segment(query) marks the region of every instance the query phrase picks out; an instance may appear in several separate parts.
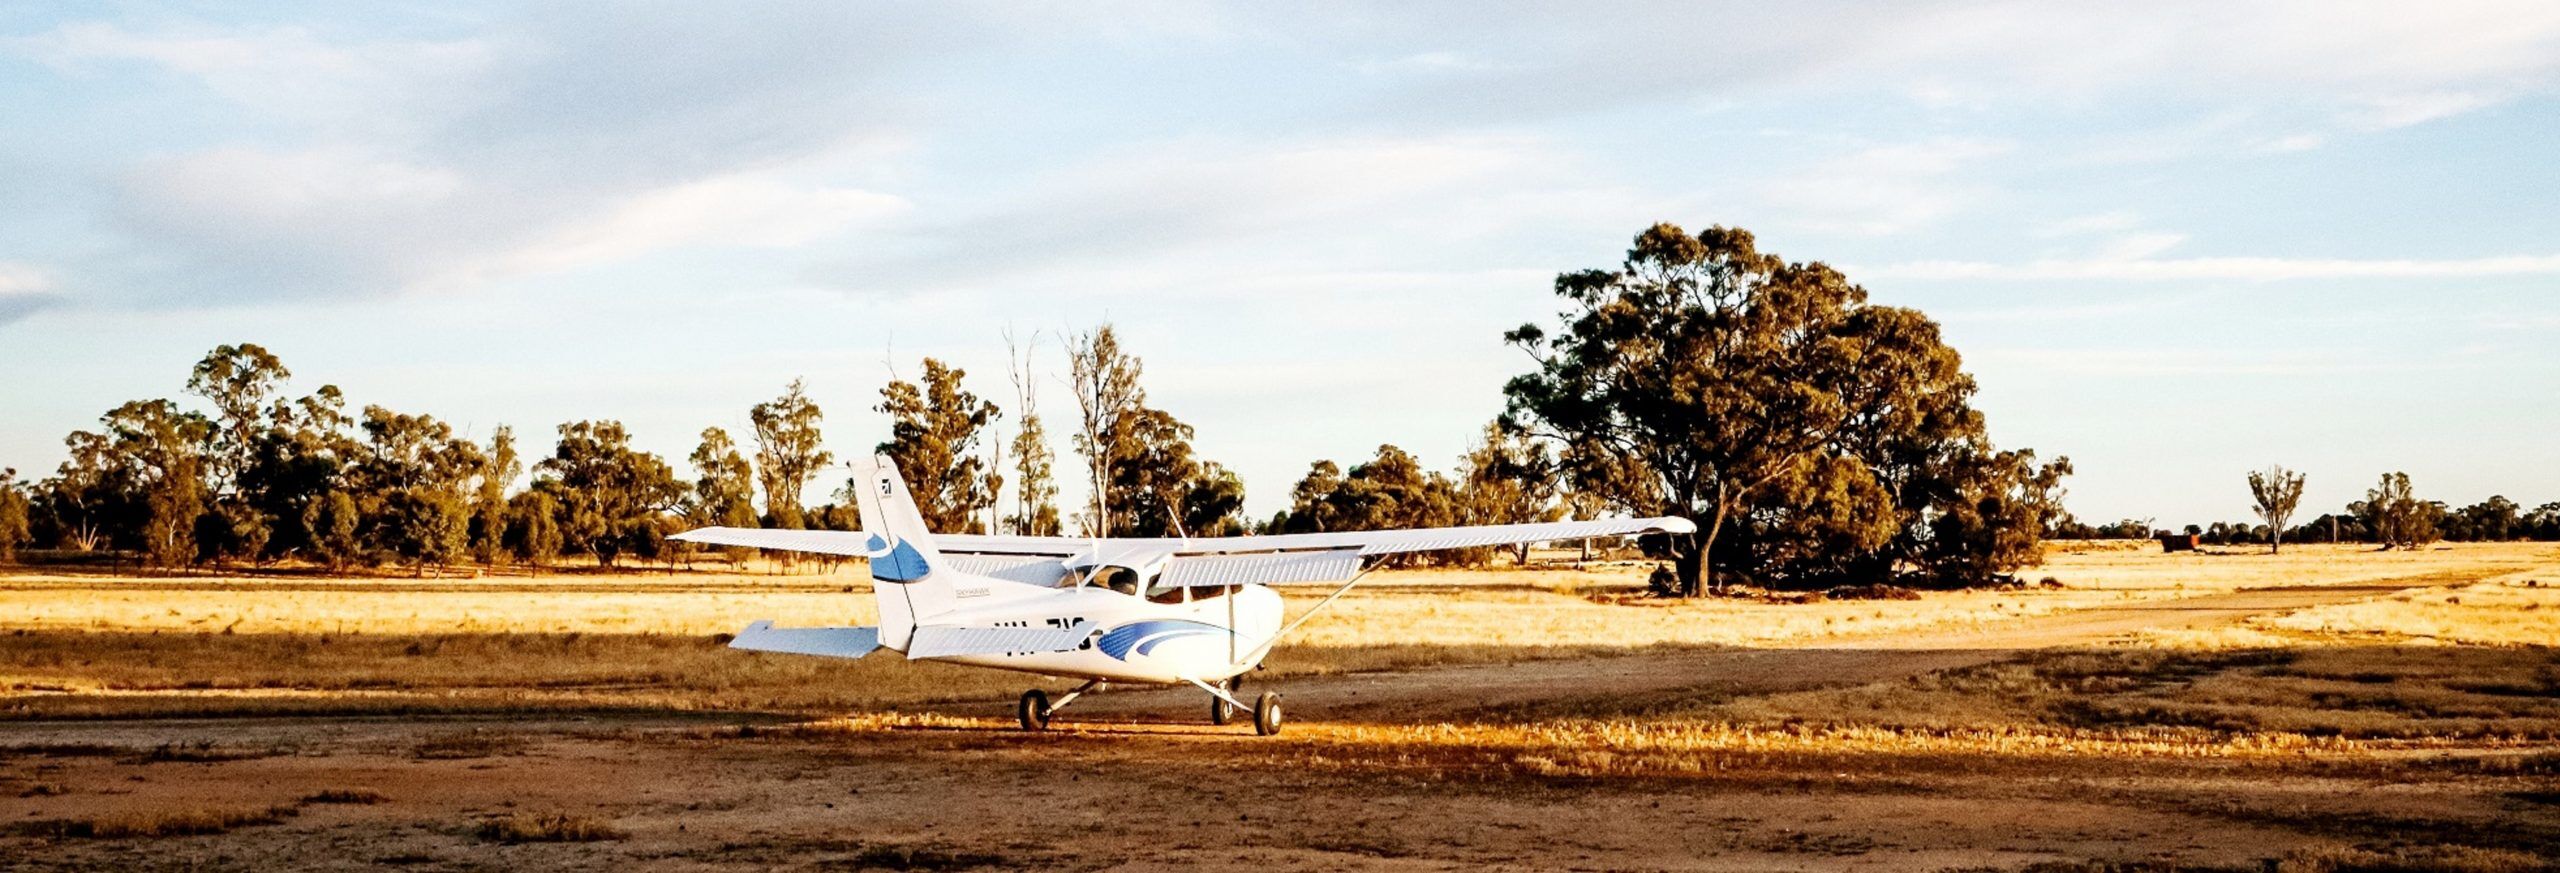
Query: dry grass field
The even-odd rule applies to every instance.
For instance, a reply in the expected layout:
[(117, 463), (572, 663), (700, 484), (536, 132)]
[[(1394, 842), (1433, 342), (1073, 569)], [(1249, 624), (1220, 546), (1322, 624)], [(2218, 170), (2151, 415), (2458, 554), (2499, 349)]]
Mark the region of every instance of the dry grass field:
[(0, 868), (1185, 869), (1213, 864), (1298, 869), (2539, 870), (2560, 855), (2560, 547), (2524, 543), (2387, 554), (2346, 547), (2180, 555), (2102, 544), (2055, 554), (2026, 590), (1932, 593), (1915, 600), (1722, 599), (1670, 604), (1631, 597), (1643, 568), (1388, 572), (1373, 577), (1254, 678), (1292, 697), (1291, 731), (1269, 740), (1205, 725), (1196, 692), (1105, 694), (1044, 736), (1006, 730), (1006, 704), (1033, 678), (874, 659), (846, 662), (729, 652), (716, 636), (758, 618), (858, 624), (871, 609), (859, 572), (412, 579), (0, 575)]

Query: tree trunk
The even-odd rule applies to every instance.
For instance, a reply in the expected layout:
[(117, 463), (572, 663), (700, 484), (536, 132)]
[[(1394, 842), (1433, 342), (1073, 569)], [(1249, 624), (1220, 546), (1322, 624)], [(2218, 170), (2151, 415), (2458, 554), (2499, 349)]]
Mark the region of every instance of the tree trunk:
[(1698, 538), (1698, 546), (1693, 557), (1694, 565), (1680, 569), (1685, 596), (1695, 597), (1706, 591), (1722, 591), (1712, 563), (1712, 552), (1729, 512), (1728, 501), (1719, 498), (1713, 517), (1701, 533), (1692, 535)]
[(1701, 577), (1705, 567), (1705, 555), (1702, 549), (1692, 548), (1683, 550), (1675, 550), (1674, 566), (1679, 585), (1679, 596), (1693, 598), (1699, 596), (1702, 590)]

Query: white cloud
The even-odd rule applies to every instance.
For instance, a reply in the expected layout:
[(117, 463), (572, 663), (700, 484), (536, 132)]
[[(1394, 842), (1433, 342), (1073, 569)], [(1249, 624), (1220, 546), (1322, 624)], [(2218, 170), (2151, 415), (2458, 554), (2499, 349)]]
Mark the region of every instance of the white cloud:
[(500, 59), (500, 44), (490, 39), (329, 41), (304, 26), (226, 29), (190, 25), (145, 33), (111, 23), (81, 22), (15, 41), (20, 50), (58, 68), (80, 71), (111, 62), (142, 62), (193, 78), (217, 96), (245, 107), (340, 136), (416, 136), (429, 115), (449, 114), (489, 94), (483, 81)]
[(2237, 375), (2328, 377), (2363, 372), (2405, 372), (2412, 369), (2444, 367), (2441, 361), (2374, 360), (2371, 356), (2350, 351), (2319, 349), (2166, 348), (1982, 349), (1968, 352), (1967, 357), (1983, 366), (2014, 371), (2115, 377)]
[(2321, 135), (2313, 133), (2296, 133), (2277, 137), (2261, 142), (2257, 147), (2259, 151), (2271, 153), (2285, 153), (2306, 151), (2318, 148), (2324, 144), (2325, 138)]
[(2369, 97), (2362, 99), (2363, 107), (2350, 116), (2364, 129), (2379, 130), (2406, 127), (2473, 111), (2503, 102), (2504, 98), (2471, 91), (2431, 91), (2427, 92)]
[(911, 205), (903, 197), (860, 189), (799, 184), (761, 174), (741, 173), (668, 187), (633, 196), (603, 215), (562, 228), (544, 240), (501, 258), (498, 269), (501, 274), (555, 270), (625, 260), (653, 251), (693, 245), (782, 248), (801, 245), (863, 223), (874, 222), (903, 212)]
[(0, 295), (17, 295), (32, 294), (49, 290), (53, 286), (44, 273), (31, 265), (19, 263), (0, 261)]
[(2125, 234), (2110, 241), (2095, 254), (2095, 259), (2101, 261), (2133, 261), (2149, 258), (2175, 247), (2188, 239), (2184, 234), (2163, 232)]
[(1918, 261), (1858, 269), (1854, 274), (1882, 278), (1933, 280), (1972, 279), (2009, 280), (2123, 280), (2128, 281), (2199, 280), (2283, 281), (2308, 279), (2451, 278), (2532, 275), (2560, 275), (2560, 255), (2438, 260), (2408, 259), (2310, 259), (2259, 257), (2229, 257), (2174, 259), (2121, 258), (2051, 259), (2012, 264), (1971, 261)]
[(0, 261), (0, 326), (4, 326), (36, 312), (60, 304), (60, 298), (50, 292), (53, 286), (48, 276), (33, 266), (19, 263)]
[(876, 184), (899, 131), (876, 73), (893, 59), (939, 45), (981, 46), (981, 41), (945, 38), (968, 28), (966, 15), (924, 20), (893, 7), (864, 10), (826, 3), (639, 16), (583, 14), (563, 8), (473, 25), (462, 39), (387, 39), (361, 27), (72, 23), (0, 45), (55, 67), (69, 80), (137, 64), (202, 90), (214, 133), (176, 140), (100, 182), (120, 250), (87, 266), (81, 284), (111, 297), (215, 303), (230, 299), (375, 295), (618, 260), (668, 246), (794, 246), (897, 206)]
[(2120, 210), (2074, 216), (2052, 222), (2033, 231), (2035, 236), (2049, 238), (2128, 230), (2140, 225), (2141, 217), (2136, 213)]
[(1442, 74), (1487, 72), (1497, 69), (1497, 65), (1463, 53), (1446, 51), (1434, 51), (1410, 54), (1388, 60), (1361, 62), (1355, 66), (1362, 72), (1373, 74)]
[(1651, 198), (1586, 179), (1571, 159), (1542, 141), (1527, 138), (1454, 135), (1433, 137), (1352, 137), (1263, 143), (1198, 137), (1113, 149), (1016, 187), (970, 202), (920, 205), (912, 219), (893, 228), (904, 249), (869, 252), (822, 271), (828, 284), (874, 292), (949, 291), (1028, 281), (1085, 294), (1126, 294), (1192, 288), (1211, 276), (1219, 287), (1234, 287), (1237, 277), (1277, 272), (1400, 270), (1456, 259), (1477, 270), (1514, 254), (1504, 247), (1532, 229), (1618, 235), (1669, 214), (1666, 198)]
[(2005, 141), (1974, 138), (1944, 138), (1871, 147), (1815, 164), (1791, 175), (1761, 184), (1756, 191), (1789, 224), (1816, 231), (1877, 236), (1897, 234), (1925, 227), (1955, 215), (1983, 195), (1977, 187), (1953, 177), (1960, 168), (2010, 152), (2015, 146)]

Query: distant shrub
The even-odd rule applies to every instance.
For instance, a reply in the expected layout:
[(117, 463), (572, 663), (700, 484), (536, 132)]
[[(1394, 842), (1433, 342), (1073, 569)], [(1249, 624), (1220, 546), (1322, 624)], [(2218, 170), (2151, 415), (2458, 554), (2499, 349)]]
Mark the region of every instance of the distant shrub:
[(603, 821), (562, 812), (525, 812), (481, 821), (472, 832), (482, 840), (506, 843), (541, 842), (589, 842), (625, 839), (628, 834)]
[(371, 805), (385, 802), (389, 799), (379, 792), (368, 789), (333, 789), (314, 793), (303, 798), (302, 804), (326, 804)]

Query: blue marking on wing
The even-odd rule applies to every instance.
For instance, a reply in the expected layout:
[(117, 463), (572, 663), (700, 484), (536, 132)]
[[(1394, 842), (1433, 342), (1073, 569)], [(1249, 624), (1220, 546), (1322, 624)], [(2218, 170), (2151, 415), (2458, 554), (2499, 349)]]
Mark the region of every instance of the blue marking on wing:
[(879, 553), (886, 552), (889, 548), (889, 541), (877, 533), (870, 535), (865, 545), (866, 550), (873, 553)]
[(926, 576), (931, 571), (920, 553), (908, 542), (900, 539), (887, 554), (870, 559), (872, 574), (876, 580), (890, 582), (913, 582)]
[(1096, 641), (1097, 647), (1114, 659), (1127, 660), (1132, 651), (1139, 655), (1151, 654), (1153, 648), (1166, 641), (1183, 637), (1232, 633), (1228, 629), (1195, 621), (1179, 620), (1148, 620), (1121, 626), (1102, 634)]

